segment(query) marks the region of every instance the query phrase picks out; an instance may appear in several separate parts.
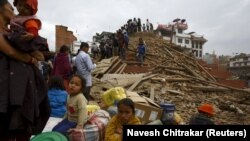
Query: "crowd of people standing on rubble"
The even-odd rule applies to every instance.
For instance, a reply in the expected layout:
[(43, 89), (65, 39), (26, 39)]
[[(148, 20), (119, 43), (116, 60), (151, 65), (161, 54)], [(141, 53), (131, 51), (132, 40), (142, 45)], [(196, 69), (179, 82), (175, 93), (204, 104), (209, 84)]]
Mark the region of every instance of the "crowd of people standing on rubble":
[(146, 23), (142, 23), (140, 18), (132, 18), (134, 19), (129, 19), (125, 25), (124, 24), (122, 28), (126, 30), (129, 33), (127, 34), (131, 34), (137, 32), (152, 32), (154, 28), (153, 29), (153, 24), (148, 20), (150, 19), (146, 19)]
[[(127, 53), (129, 49), (129, 36), (134, 33), (139, 32), (153, 32), (153, 25), (147, 18), (145, 23), (142, 23), (140, 18), (132, 18), (134, 19), (129, 19), (126, 24), (125, 24), (119, 29), (114, 33), (104, 40), (101, 40), (100, 43), (99, 48), (95, 42), (92, 46), (91, 51), (93, 55), (94, 60), (95, 59), (99, 58), (99, 60), (106, 59), (115, 56), (119, 56), (121, 60), (125, 61), (127, 57)], [(141, 37), (138, 42), (138, 46), (136, 54), (137, 54), (136, 59), (142, 64), (145, 57), (145, 53), (146, 47), (145, 42)]]

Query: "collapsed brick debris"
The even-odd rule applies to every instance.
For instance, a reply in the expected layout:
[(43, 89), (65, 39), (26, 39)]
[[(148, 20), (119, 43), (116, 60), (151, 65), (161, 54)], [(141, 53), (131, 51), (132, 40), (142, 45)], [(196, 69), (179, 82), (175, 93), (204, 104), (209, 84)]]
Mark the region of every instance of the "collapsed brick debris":
[[(118, 86), (124, 87), (127, 90), (136, 92), (140, 95), (153, 99), (156, 103), (167, 102), (175, 104), (177, 112), (181, 115), (185, 122), (187, 122), (193, 114), (197, 112), (197, 107), (202, 103), (213, 103), (216, 107), (215, 122), (219, 124), (250, 124), (250, 92), (242, 89), (239, 89), (217, 83), (215, 78), (204, 68), (200, 65), (196, 59), (190, 54), (185, 53), (182, 49), (169, 43), (156, 35), (152, 33), (136, 33), (130, 37), (129, 50), (127, 56), (127, 60), (122, 62), (117, 56), (109, 59), (104, 59), (100, 62), (97, 63), (97, 69), (93, 72), (94, 80), (93, 78), (94, 84), (92, 90), (92, 94), (97, 101), (101, 101), (100, 95), (105, 91), (110, 88)], [(146, 57), (144, 66), (139, 66), (135, 58), (135, 53), (139, 37), (142, 37), (146, 44)]]

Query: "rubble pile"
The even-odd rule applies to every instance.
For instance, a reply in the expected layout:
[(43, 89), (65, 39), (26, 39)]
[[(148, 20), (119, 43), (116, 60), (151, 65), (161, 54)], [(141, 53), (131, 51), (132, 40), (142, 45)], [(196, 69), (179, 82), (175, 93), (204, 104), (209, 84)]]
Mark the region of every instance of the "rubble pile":
[[(121, 86), (130, 91), (134, 91), (141, 95), (152, 99), (157, 103), (165, 102), (175, 104), (177, 112), (183, 118), (186, 123), (193, 114), (197, 112), (197, 107), (202, 103), (210, 103), (214, 104), (216, 109), (215, 122), (218, 124), (250, 124), (250, 92), (246, 90), (231, 87), (217, 83), (215, 78), (204, 68), (200, 65), (196, 59), (189, 54), (186, 54), (177, 47), (173, 45), (152, 33), (137, 33), (129, 37), (130, 39), (128, 57), (127, 61), (122, 62), (117, 56), (110, 59), (105, 59), (97, 64), (97, 70), (93, 74), (95, 78), (92, 90), (92, 94), (96, 100), (101, 100), (99, 95), (109, 88), (117, 86)], [(146, 56), (144, 66), (141, 67), (136, 64), (135, 54), (139, 38), (142, 37), (146, 44)], [(129, 71), (128, 67), (133, 68), (137, 68), (142, 71)]]

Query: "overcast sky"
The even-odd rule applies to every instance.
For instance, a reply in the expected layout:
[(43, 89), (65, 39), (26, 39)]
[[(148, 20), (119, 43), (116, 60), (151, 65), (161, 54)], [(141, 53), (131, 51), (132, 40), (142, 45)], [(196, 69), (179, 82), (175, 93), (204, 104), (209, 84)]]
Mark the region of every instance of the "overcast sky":
[[(39, 33), (48, 39), (51, 50), (54, 50), (55, 42), (55, 25), (62, 25), (67, 26), (71, 29), (80, 41), (92, 41), (92, 36), (103, 31), (109, 31), (114, 32), (121, 26), (126, 23), (129, 18), (140, 17), (144, 24), (147, 18), (156, 28), (158, 23), (163, 24), (167, 24), (175, 19), (175, 18), (186, 19), (189, 28), (186, 32), (194, 31), (198, 34), (203, 35), (208, 41), (204, 46), (204, 52), (212, 53), (213, 49), (217, 55), (231, 55), (234, 53), (240, 53), (242, 52), (250, 54), (249, 44), (250, 40), (250, 0), (39, 0), (39, 7), (37, 15), (42, 21), (42, 29)], [(10, 0), (11, 3), (14, 0)]]

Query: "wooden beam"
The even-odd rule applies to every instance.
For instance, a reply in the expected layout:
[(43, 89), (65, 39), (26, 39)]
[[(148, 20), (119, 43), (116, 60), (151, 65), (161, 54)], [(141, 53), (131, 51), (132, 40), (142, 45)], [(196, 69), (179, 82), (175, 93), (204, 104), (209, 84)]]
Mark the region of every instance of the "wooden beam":
[(197, 63), (196, 59), (195, 61), (193, 60), (185, 60), (185, 65), (192, 66), (197, 69), (198, 69)]
[(189, 72), (194, 76), (199, 78), (205, 80), (205, 79), (192, 70), (187, 66), (183, 64), (181, 64), (177, 63), (180, 65), (184, 67), (184, 69), (185, 67), (188, 72)]
[(151, 86), (150, 97), (150, 98), (154, 103), (155, 92), (154, 87)]
[(95, 73), (93, 77), (96, 78), (98, 78), (96, 77), (100, 74), (98, 72), (96, 75)]
[[(108, 73), (106, 72), (109, 71), (110, 67), (112, 67), (114, 63), (114, 61), (115, 63), (117, 59), (119, 62), (118, 58), (119, 60), (119, 57), (115, 57), (113, 58), (109, 58), (111, 59), (110, 64), (111, 65), (109, 65), (105, 68), (102, 70), (100, 70), (102, 71), (97, 73), (102, 74)], [(107, 64), (106, 62), (105, 64)]]
[(149, 79), (158, 75), (159, 74), (152, 74), (146, 77), (143, 77), (142, 81), (143, 79), (143, 81)]
[(202, 70), (210, 77), (212, 81), (216, 82), (217, 81), (206, 69), (197, 62), (198, 67)]
[[(142, 63), (135, 61), (123, 61), (123, 63), (125, 63), (129, 65), (140, 65)], [(147, 64), (143, 63), (146, 65), (149, 65)]]
[(123, 64), (113, 73), (118, 74), (121, 69), (122, 69), (125, 64)]
[(172, 58), (176, 58), (174, 56), (167, 48), (163, 47), (161, 48), (166, 51)]
[(162, 81), (166, 78), (151, 78), (152, 81)]
[(166, 81), (173, 82), (179, 82), (186, 81), (190, 81), (192, 79), (184, 78), (165, 78)]
[(153, 77), (157, 76), (159, 74), (153, 74), (151, 75), (150, 75), (146, 77), (142, 78), (138, 80), (131, 86), (130, 86), (128, 90), (131, 91), (135, 90), (133, 89), (136, 88), (138, 84), (142, 81), (146, 80)]
[(124, 69), (126, 68), (127, 64), (125, 63), (123, 67), (120, 71), (119, 74), (123, 73)]
[(225, 92), (223, 91), (231, 91), (227, 88), (221, 87), (207, 86), (189, 86), (194, 89), (208, 92), (215, 91), (216, 92), (221, 91)]
[(118, 60), (119, 58), (119, 56), (115, 56), (117, 57), (112, 58), (111, 63), (112, 64)]
[(161, 66), (165, 66), (168, 62), (169, 65), (169, 62), (174, 62), (172, 58), (171, 60), (167, 60), (162, 63)]
[(121, 62), (120, 58), (107, 72), (105, 73), (109, 73)]
[(183, 93), (175, 90), (171, 90), (167, 89), (165, 90), (171, 93), (181, 95), (186, 95)]
[[(178, 51), (170, 47), (166, 46), (164, 46), (164, 47), (177, 53), (181, 55), (181, 56), (185, 56), (187, 58), (191, 60), (195, 60), (195, 58), (190, 57), (185, 54)], [(165, 42), (164, 44), (166, 44)]]
[(135, 82), (132, 86), (129, 87), (128, 91), (133, 91), (134, 89), (135, 88), (136, 88), (138, 84), (143, 80), (141, 79), (140, 79), (136, 81)]
[(159, 65), (158, 67), (169, 69), (173, 70), (177, 70), (184, 71), (185, 69), (184, 68), (172, 67), (165, 66)]

